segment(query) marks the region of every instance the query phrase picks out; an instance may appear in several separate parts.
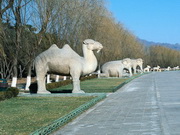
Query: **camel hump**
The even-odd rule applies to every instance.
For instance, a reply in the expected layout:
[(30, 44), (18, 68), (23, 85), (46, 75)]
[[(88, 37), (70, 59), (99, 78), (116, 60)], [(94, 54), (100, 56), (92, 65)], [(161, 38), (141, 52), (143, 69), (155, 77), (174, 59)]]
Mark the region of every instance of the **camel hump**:
[(62, 50), (67, 51), (73, 51), (73, 49), (69, 46), (71, 45), (65, 44), (62, 49)]
[(65, 44), (62, 49), (73, 49), (69, 46), (71, 45)]
[(55, 44), (51, 45), (52, 46), (48, 49), (57, 49), (59, 47)]
[(62, 52), (69, 55), (70, 56), (75, 57), (79, 57), (79, 55), (72, 49), (70, 45), (66, 44), (65, 44), (61, 50)]

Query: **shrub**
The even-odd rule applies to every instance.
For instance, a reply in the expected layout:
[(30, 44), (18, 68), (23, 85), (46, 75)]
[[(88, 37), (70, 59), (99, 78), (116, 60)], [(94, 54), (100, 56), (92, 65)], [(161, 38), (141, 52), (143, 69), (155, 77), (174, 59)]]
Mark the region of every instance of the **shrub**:
[(0, 101), (14, 97), (18, 97), (17, 96), (19, 93), (19, 89), (14, 87), (10, 87), (9, 89), (8, 87), (6, 91), (1, 91), (0, 94)]
[(9, 91), (11, 91), (13, 95), (13, 97), (17, 97), (17, 96), (19, 93), (19, 89), (15, 87), (10, 87), (6, 90)]
[(65, 80), (63, 81), (50, 83), (46, 85), (47, 90), (48, 90), (59, 87), (67, 85), (72, 83), (72, 80)]
[(11, 90), (7, 90), (6, 92), (5, 90), (5, 98), (8, 99), (13, 97), (13, 94)]
[(2, 91), (0, 93), (0, 101), (2, 101), (6, 99), (5, 93), (6, 92)]
[[(49, 83), (50, 84), (46, 84), (46, 89), (49, 90), (63, 86), (67, 85), (72, 83), (72, 80), (64, 80), (64, 81)], [(29, 88), (30, 89), (30, 93), (37, 93), (37, 82), (33, 83), (32, 83)], [(82, 81), (89, 79), (97, 78), (97, 75), (93, 75), (89, 76), (85, 77), (86, 76), (80, 77), (81, 82)]]
[[(56, 88), (67, 85), (72, 83), (72, 80), (63, 80), (65, 81), (56, 82), (47, 84), (46, 86), (47, 90), (53, 89)], [(82, 81), (90, 79), (97, 78), (97, 75), (92, 75), (90, 76), (85, 77), (85, 76), (80, 77), (81, 82)]]

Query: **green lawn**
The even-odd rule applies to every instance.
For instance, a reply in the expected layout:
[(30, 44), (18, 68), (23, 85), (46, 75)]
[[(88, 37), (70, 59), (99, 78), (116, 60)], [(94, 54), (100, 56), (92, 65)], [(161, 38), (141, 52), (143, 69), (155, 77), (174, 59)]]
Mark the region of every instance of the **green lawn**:
[[(128, 79), (130, 78), (103, 78), (99, 79), (97, 78), (95, 79), (94, 79), (83, 81), (80, 82), (81, 89), (87, 93), (105, 93), (114, 92), (115, 88), (116, 87)], [(72, 84), (71, 84), (57, 88), (49, 90), (52, 92), (61, 91), (63, 91), (65, 94), (67, 90), (67, 92), (71, 92), (72, 90)]]
[[(14, 98), (0, 102), (0, 134), (7, 135), (25, 135), (29, 134), (34, 131), (49, 124), (53, 121), (67, 114), (76, 108), (94, 98), (93, 96), (89, 96), (83, 97), (84, 96), (80, 97), (20, 97)], [(88, 80), (84, 81), (81, 81), (81, 89), (85, 91), (87, 93), (104, 93), (113, 92), (117, 90), (117, 86), (118, 86), (130, 78), (105, 78), (97, 79), (99, 78), (95, 79)], [(55, 91), (72, 91), (72, 84), (71, 85), (63, 86), (52, 90)]]
[(26, 135), (40, 128), (41, 127), (45, 126), (55, 120), (65, 115), (81, 105), (87, 102), (93, 98), (95, 97), (90, 96), (92, 97), (20, 97), (14, 98), (0, 102), (0, 134), (5, 135)]

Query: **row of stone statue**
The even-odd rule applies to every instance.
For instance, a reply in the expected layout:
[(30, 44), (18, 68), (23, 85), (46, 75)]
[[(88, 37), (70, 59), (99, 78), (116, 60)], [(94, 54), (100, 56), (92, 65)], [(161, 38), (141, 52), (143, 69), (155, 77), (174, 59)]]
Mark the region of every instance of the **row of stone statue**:
[(100, 76), (111, 77), (119, 77), (126, 76), (128, 75), (124, 73), (126, 73), (130, 74), (127, 76), (132, 76), (132, 73), (137, 73), (137, 68), (139, 67), (138, 71), (142, 73), (143, 71), (143, 60), (141, 58), (135, 59), (126, 58), (122, 60), (112, 61), (108, 62), (103, 65), (101, 69), (102, 73), (100, 73)]
[[(53, 44), (49, 49), (43, 52), (36, 57), (34, 62), (36, 71), (38, 87), (38, 93), (49, 93), (47, 92), (45, 84), (46, 74), (49, 73), (60, 75), (62, 75), (71, 76), (73, 81), (73, 89), (72, 93), (83, 93), (85, 92), (80, 89), (80, 79), (79, 81), (80, 76), (84, 75), (89, 74), (95, 71), (98, 65), (97, 60), (93, 52), (93, 50), (97, 50), (97, 54), (103, 47), (102, 44), (98, 42), (91, 39), (88, 39), (84, 40), (82, 45), (83, 53), (84, 57), (79, 56), (70, 46), (66, 44), (61, 49), (56, 46), (58, 45)], [(142, 59), (132, 59), (126, 58), (126, 59), (115, 61), (108, 62), (103, 65), (102, 68), (103, 73), (100, 75), (111, 76), (116, 76), (121, 77), (123, 74), (123, 69), (125, 69), (129, 70), (130, 77), (132, 74), (131, 68), (135, 69), (134, 70), (134, 73), (136, 73), (136, 67), (139, 66), (141, 71), (142, 69), (142, 63), (143, 63)]]
[(157, 72), (166, 71), (171, 71), (180, 70), (180, 67), (178, 66), (171, 67), (169, 66), (166, 68), (161, 67), (158, 65), (154, 67), (152, 67), (148, 65), (143, 69), (145, 71), (143, 72), (157, 71)]

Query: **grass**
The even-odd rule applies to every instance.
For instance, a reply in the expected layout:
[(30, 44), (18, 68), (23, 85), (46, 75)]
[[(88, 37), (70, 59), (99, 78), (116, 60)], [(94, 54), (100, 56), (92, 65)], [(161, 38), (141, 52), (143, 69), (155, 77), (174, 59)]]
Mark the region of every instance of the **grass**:
[[(14, 135), (25, 135), (29, 134), (34, 131), (49, 124), (53, 121), (67, 114), (81, 105), (89, 101), (95, 97), (92, 96), (90, 96), (85, 97), (20, 97), (14, 98), (0, 102), (0, 134), (7, 135), (13, 134)], [(100, 79), (96, 78), (98, 79), (94, 79), (83, 81), (81, 81), (81, 89), (85, 91), (87, 93), (103, 93), (114, 92), (116, 87), (123, 83), (125, 81), (130, 78), (111, 78), (107, 79), (103, 78)], [(72, 91), (72, 84), (69, 85), (65, 86), (63, 86), (52, 90), (55, 91)]]
[(26, 135), (40, 128), (49, 124), (53, 121), (65, 115), (81, 105), (87, 102), (93, 98), (95, 98), (91, 96), (92, 97), (41, 97), (20, 97), (14, 98), (0, 102), (0, 109), (1, 107), (0, 114), (0, 134), (7, 135), (13, 134), (14, 135)]
[[(112, 78), (108, 79), (104, 78), (99, 78), (101, 79), (96, 78), (96, 79), (87, 80), (85, 81), (81, 81), (80, 85), (82, 90), (86, 92), (87, 93), (107, 93), (114, 92), (114, 88), (121, 84), (122, 83), (126, 80), (130, 78)], [(70, 85), (63, 86), (53, 89), (49, 90), (52, 92), (57, 92), (55, 91), (59, 92), (60, 91), (65, 93), (67, 92), (71, 92), (72, 90), (72, 84), (68, 84)]]

